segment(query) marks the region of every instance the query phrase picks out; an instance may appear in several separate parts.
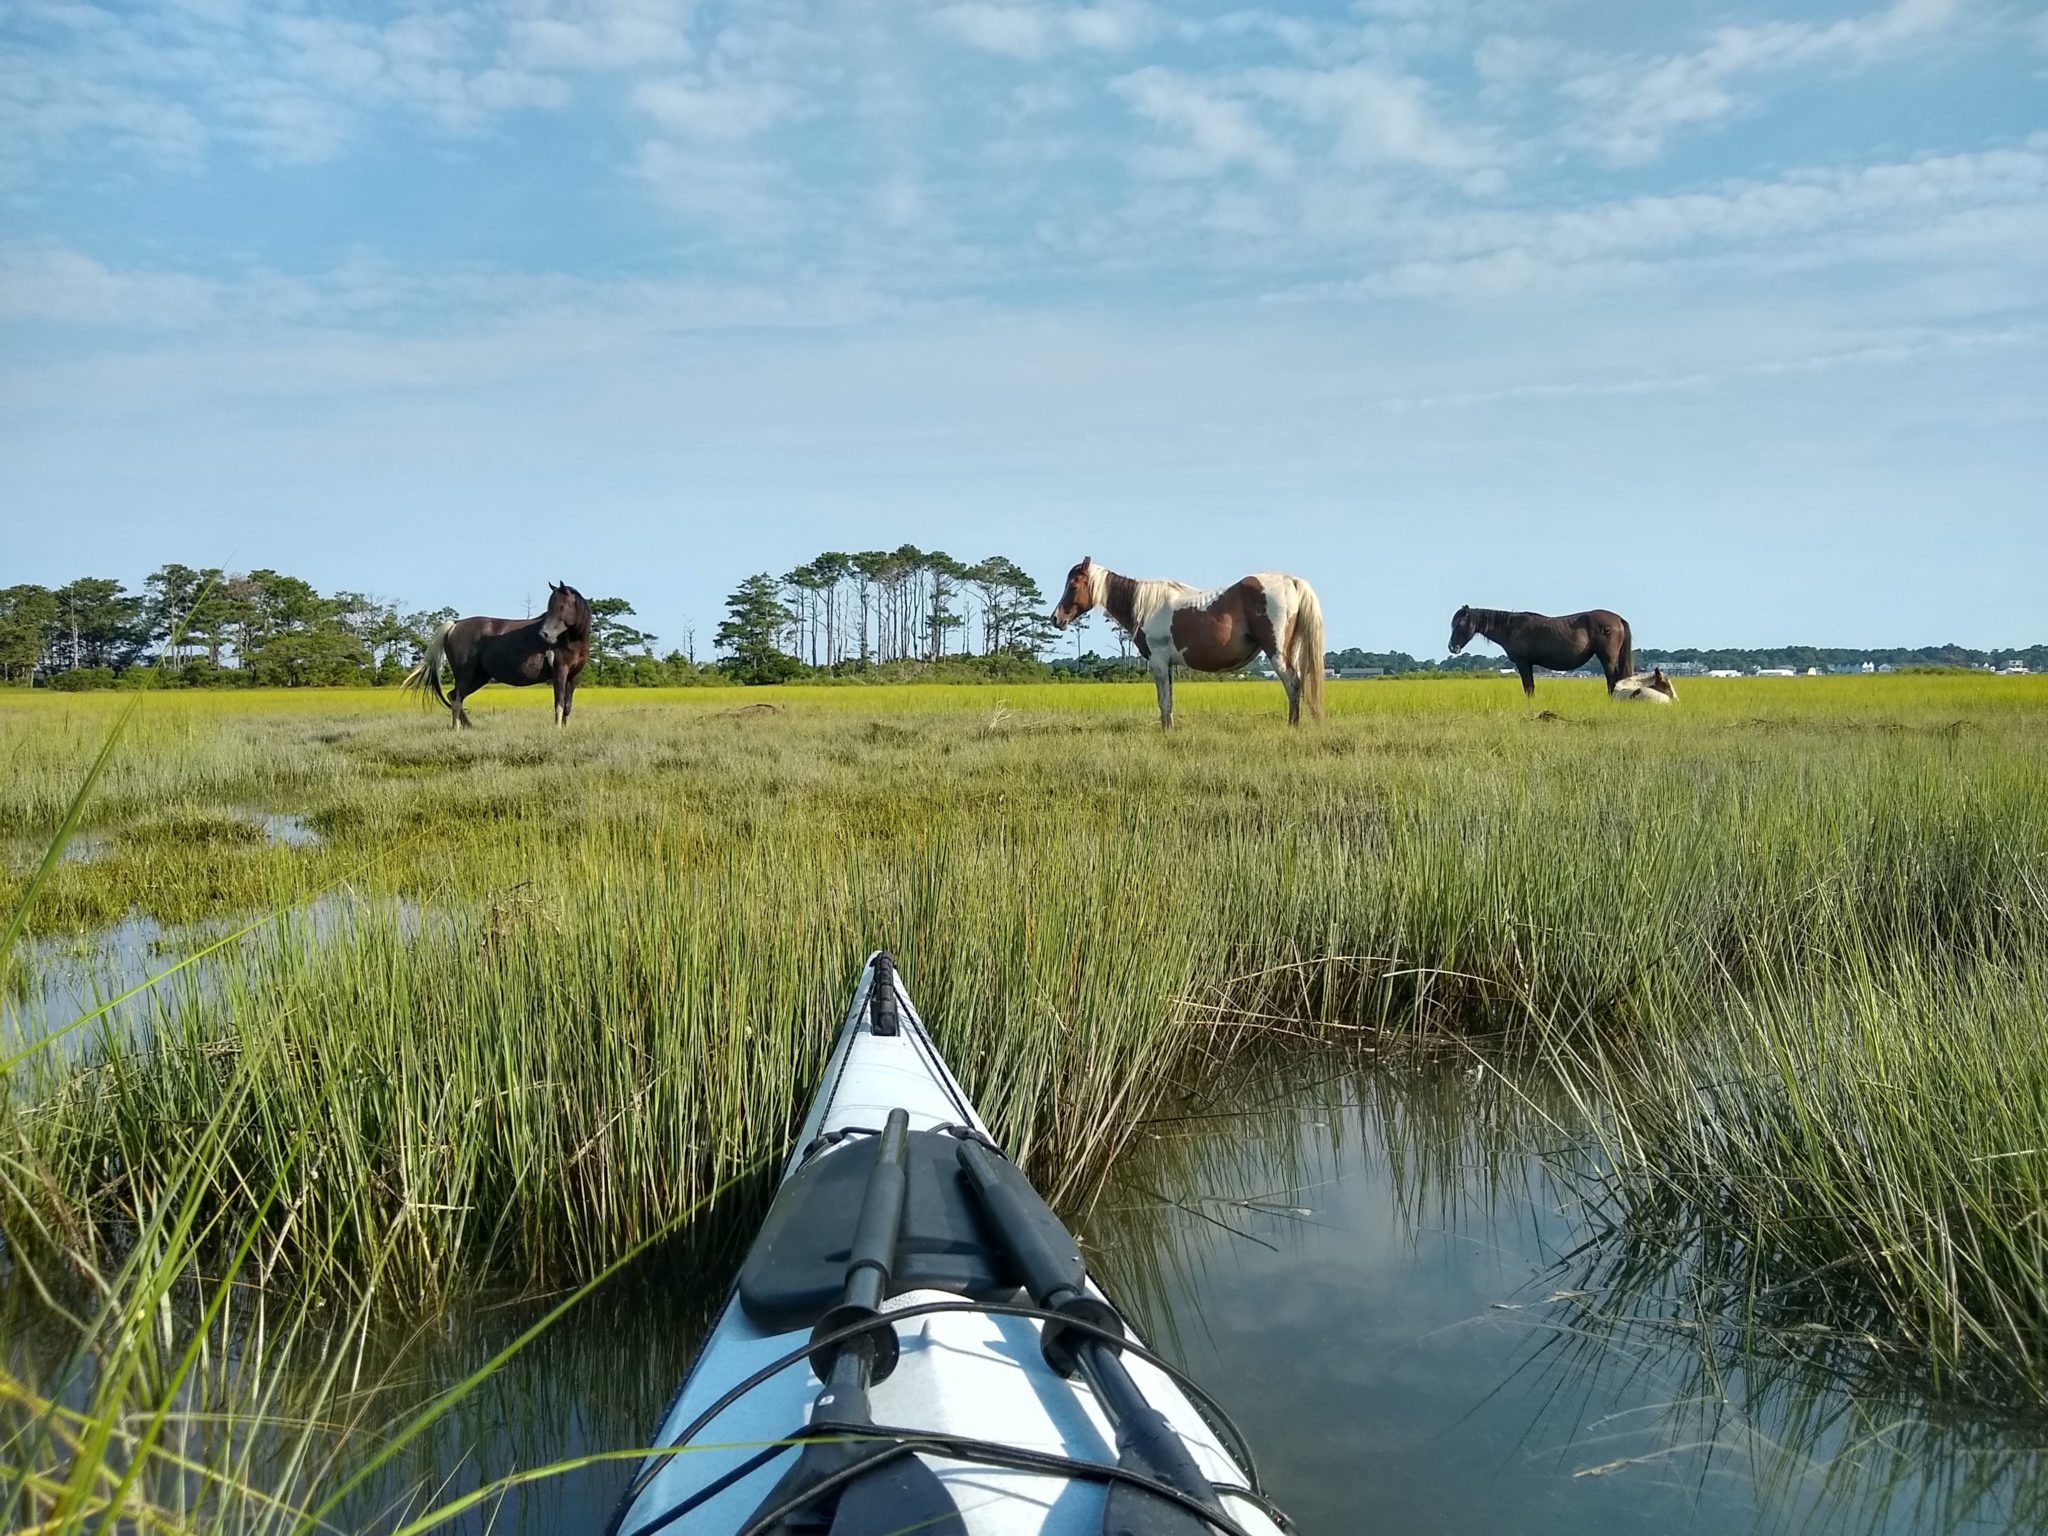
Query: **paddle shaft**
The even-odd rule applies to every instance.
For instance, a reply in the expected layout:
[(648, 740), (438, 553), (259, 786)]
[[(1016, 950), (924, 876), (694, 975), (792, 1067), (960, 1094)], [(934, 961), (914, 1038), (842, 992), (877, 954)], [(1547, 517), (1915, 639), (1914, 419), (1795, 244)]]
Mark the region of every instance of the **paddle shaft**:
[[(869, 1173), (850, 1249), (842, 1302), (833, 1315), (844, 1320), (858, 1311), (876, 1314), (888, 1294), (908, 1191), (907, 1139), (909, 1118), (904, 1108), (891, 1109), (881, 1133), (876, 1160)], [(850, 1391), (865, 1414), (865, 1393), (876, 1364), (878, 1342), (873, 1331), (849, 1339), (836, 1355), (826, 1379), (827, 1391), (818, 1401), (819, 1410), (833, 1409), (835, 1418), (845, 1416), (834, 1401)]]
[(871, 1382), (888, 1377), (897, 1361), (898, 1341), (892, 1325), (879, 1309), (888, 1296), (908, 1190), (908, 1114), (898, 1107), (888, 1115), (866, 1183), (851, 1242), (841, 1302), (819, 1320), (813, 1339), (833, 1335), (850, 1325), (861, 1329), (836, 1345), (814, 1348), (811, 1356), (825, 1386), (813, 1406), (810, 1434), (794, 1466), (780, 1479), (744, 1529), (793, 1536), (797, 1532), (847, 1536), (900, 1526), (937, 1536), (966, 1536), (957, 1508), (933, 1472), (918, 1460), (832, 1433), (835, 1428), (860, 1429), (874, 1425), (868, 1394)]
[[(1091, 1336), (1082, 1336), (1068, 1347), (1114, 1427), (1120, 1459), (1135, 1462), (1161, 1479), (1221, 1513), (1221, 1502), (1171, 1423), (1143, 1395), (1111, 1344)], [(1016, 1262), (1035, 1305), (1052, 1312), (1069, 1311), (1091, 1323), (1115, 1314), (1084, 1290), (1085, 1272), (1069, 1257), (1053, 1248), (1007, 1179), (1003, 1178), (987, 1148), (963, 1141), (958, 1161), (997, 1235)]]

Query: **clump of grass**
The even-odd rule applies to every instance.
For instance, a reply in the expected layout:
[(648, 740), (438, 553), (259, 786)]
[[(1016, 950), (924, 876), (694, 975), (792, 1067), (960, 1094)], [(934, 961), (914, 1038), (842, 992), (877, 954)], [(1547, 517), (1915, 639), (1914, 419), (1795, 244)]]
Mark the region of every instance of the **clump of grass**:
[(2039, 1048), (2040, 1019), (2048, 1015), (2048, 970), (2035, 961), (1999, 969), (1904, 957), (1861, 973), (1795, 978), (1737, 1000), (1713, 1031), (1656, 1028), (1626, 1044), (1583, 1040), (1559, 1047), (1562, 1080), (1583, 1086), (1585, 1120), (1596, 1128), (1605, 1163), (1596, 1182), (1611, 1223), (1628, 1230), (1638, 1260), (1659, 1271), (1682, 1261), (1702, 1284), (1729, 1292), (1757, 1330), (1881, 1384), (1909, 1383), (1981, 1403), (2048, 1402), (2048, 1059)]

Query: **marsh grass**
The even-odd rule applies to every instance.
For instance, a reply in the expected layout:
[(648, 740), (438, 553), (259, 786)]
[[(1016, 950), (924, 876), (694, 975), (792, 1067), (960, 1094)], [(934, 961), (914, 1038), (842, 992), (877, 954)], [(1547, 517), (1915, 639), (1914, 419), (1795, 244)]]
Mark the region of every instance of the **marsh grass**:
[[(1967, 1411), (1818, 1318), (1825, 1308), (1788, 1308), (1704, 1249), (1699, 1219), (1680, 1232), (1648, 1207), (1628, 1221), (1601, 1177), (1603, 1147), (1560, 1131), (1584, 1126), (1575, 1080), (1542, 1060), (1510, 1061), (1438, 1042), (1381, 1036), (1365, 1057), (1264, 1043), (1179, 1074), (1172, 1101), (1151, 1118), (1079, 1218), (1121, 1303), (1132, 1306), (1146, 1337), (1193, 1365), (1220, 1348), (1202, 1335), (1234, 1333), (1216, 1299), (1275, 1292), (1275, 1314), (1251, 1324), (1272, 1349), (1293, 1334), (1328, 1362), (1368, 1358), (1387, 1381), (1385, 1416), (1422, 1399), (1457, 1416), (1448, 1460), (1476, 1445), (1510, 1478), (1549, 1466), (1560, 1483), (1588, 1479), (1565, 1515), (1582, 1529), (1607, 1529), (1596, 1482), (1654, 1525), (1659, 1494), (1677, 1488), (1703, 1528), (1851, 1531), (2039, 1531), (2048, 1517), (2048, 1469), (2038, 1412)], [(1346, 1529), (1355, 1494), (1353, 1457), (1399, 1429), (1318, 1437), (1321, 1402), (1296, 1446), (1258, 1434), (1259, 1384), (1243, 1384), (1253, 1440), (1281, 1478), (1292, 1455), (1324, 1459), (1296, 1513), (1306, 1528)], [(1448, 1328), (1426, 1328), (1439, 1263), (1470, 1282), (1458, 1259), (1430, 1252), (1445, 1245), (1499, 1271), (1490, 1306)], [(1418, 1277), (1351, 1294), (1332, 1271), (1384, 1275), (1384, 1242), (1414, 1244)], [(1289, 1288), (1294, 1273), (1344, 1307), (1321, 1329)], [(1359, 1203), (1383, 1200), (1402, 1215), (1392, 1231), (1360, 1221)], [(1403, 1508), (1397, 1473), (1377, 1494), (1396, 1526)], [(1266, 1389), (1320, 1396), (1294, 1373), (1280, 1373)], [(1439, 1349), (1422, 1370), (1401, 1355)], [(1384, 1317), (1399, 1343), (1385, 1359)]]
[[(563, 734), (520, 694), (495, 695), (463, 736), (383, 695), (160, 697), (134, 718), (78, 825), (104, 843), (94, 860), (48, 865), (28, 929), (83, 934), (138, 912), (178, 925), (277, 911), (344, 889), (359, 916), (342, 927), (290, 915), (206, 962), (204, 980), (112, 1009), (87, 1052), (27, 1054), (0, 1104), (0, 1231), (12, 1263), (75, 1276), (117, 1276), (165, 1210), (193, 1212), (170, 1273), (191, 1288), (246, 1242), (244, 1282), (333, 1323), (371, 1305), (435, 1309), (481, 1288), (544, 1293), (600, 1273), (781, 1154), (863, 953), (889, 946), (983, 1114), (1058, 1199), (1074, 1195), (1119, 1151), (1183, 1064), (1280, 1041), (1354, 1042), (1386, 1032), (1543, 1055), (1579, 1095), (1570, 1137), (1594, 1137), (1589, 1196), (1619, 1232), (1712, 1262), (1765, 1314), (1818, 1320), (1842, 1354), (1983, 1399), (2047, 1403), (2040, 1147), (2048, 1146), (2048, 1080), (2038, 1042), (2048, 941), (2048, 692), (2038, 680), (1885, 678), (1688, 685), (1678, 712), (1611, 707), (1591, 683), (1545, 682), (1535, 716), (1510, 685), (1338, 684), (1324, 728), (1287, 733), (1269, 684), (1189, 686), (1183, 730), (1161, 737), (1137, 686), (762, 690), (776, 710), (735, 713), (732, 693), (596, 694)], [(113, 717), (98, 700), (0, 701), (0, 840), (48, 838)], [(304, 815), (317, 846), (267, 841), (251, 808)], [(16, 1045), (49, 1026), (0, 992)]]

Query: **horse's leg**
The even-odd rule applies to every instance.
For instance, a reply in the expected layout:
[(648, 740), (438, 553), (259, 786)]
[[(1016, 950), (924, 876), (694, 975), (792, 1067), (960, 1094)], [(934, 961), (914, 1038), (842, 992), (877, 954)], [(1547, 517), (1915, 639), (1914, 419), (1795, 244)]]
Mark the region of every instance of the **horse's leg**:
[(551, 677), (554, 705), (554, 722), (558, 728), (566, 724), (565, 683), (565, 669), (557, 664), (553, 669)]
[(562, 721), (565, 726), (572, 712), (574, 694), (579, 680), (582, 663), (578, 661), (567, 669), (563, 686)]
[(1533, 663), (1521, 662), (1517, 661), (1516, 665), (1524, 692), (1527, 698), (1533, 699), (1535, 688)]
[(1160, 658), (1154, 658), (1152, 668), (1160, 713), (1162, 729), (1170, 729), (1172, 724), (1172, 696), (1171, 663)]
[(1276, 674), (1284, 688), (1288, 702), (1288, 719), (1290, 725), (1298, 725), (1300, 720), (1301, 678), (1282, 658), (1278, 653), (1268, 653)]

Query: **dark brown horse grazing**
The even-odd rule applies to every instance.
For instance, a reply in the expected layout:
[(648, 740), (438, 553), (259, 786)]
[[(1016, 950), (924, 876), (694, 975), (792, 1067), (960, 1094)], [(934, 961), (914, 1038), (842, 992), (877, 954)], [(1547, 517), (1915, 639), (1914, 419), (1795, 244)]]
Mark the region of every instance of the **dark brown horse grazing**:
[(1454, 615), (1449, 650), (1459, 654), (1476, 633), (1501, 647), (1518, 671), (1526, 695), (1533, 697), (1535, 667), (1569, 672), (1596, 658), (1600, 661), (1610, 695), (1619, 681), (1634, 674), (1632, 635), (1628, 622), (1615, 612), (1599, 609), (1555, 617), (1527, 611), (1506, 611), (1463, 606)]
[[(404, 687), (431, 691), (450, 711), (456, 729), (471, 725), (463, 700), (491, 681), (523, 687), (548, 680), (553, 682), (556, 725), (567, 725), (577, 681), (590, 653), (592, 616), (581, 592), (564, 584), (551, 583), (547, 609), (538, 617), (527, 619), (470, 616), (444, 625), (429, 644), (422, 663), (404, 680)], [(449, 665), (453, 698), (442, 692), (440, 669), (444, 657)]]
[(1208, 672), (1238, 671), (1262, 654), (1270, 660), (1287, 693), (1290, 723), (1298, 726), (1303, 702), (1321, 719), (1325, 661), (1323, 617), (1318, 597), (1305, 579), (1274, 571), (1246, 577), (1219, 590), (1201, 591), (1170, 580), (1135, 580), (1084, 558), (1071, 568), (1051, 621), (1061, 630), (1098, 605), (1126, 633), (1149, 663), (1155, 683), (1163, 729), (1172, 725), (1172, 668), (1177, 664)]

